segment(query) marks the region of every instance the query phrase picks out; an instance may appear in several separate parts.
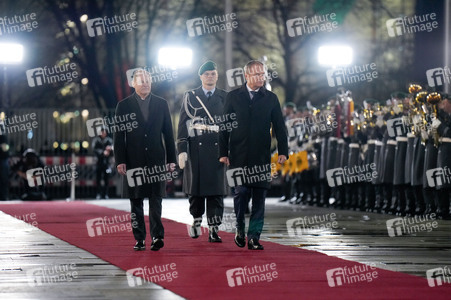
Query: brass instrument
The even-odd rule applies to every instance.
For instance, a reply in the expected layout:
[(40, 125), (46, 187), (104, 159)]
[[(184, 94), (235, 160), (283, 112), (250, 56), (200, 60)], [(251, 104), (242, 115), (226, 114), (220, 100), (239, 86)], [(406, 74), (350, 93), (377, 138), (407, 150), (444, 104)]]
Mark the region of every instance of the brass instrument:
[[(433, 109), (432, 116), (433, 119), (436, 119), (438, 115), (438, 105), (442, 99), (440, 94), (436, 92), (431, 92), (426, 98), (427, 102), (431, 105)], [(439, 135), (437, 131), (437, 129), (432, 127), (432, 133), (434, 141), (434, 144), (437, 148), (439, 144)]]

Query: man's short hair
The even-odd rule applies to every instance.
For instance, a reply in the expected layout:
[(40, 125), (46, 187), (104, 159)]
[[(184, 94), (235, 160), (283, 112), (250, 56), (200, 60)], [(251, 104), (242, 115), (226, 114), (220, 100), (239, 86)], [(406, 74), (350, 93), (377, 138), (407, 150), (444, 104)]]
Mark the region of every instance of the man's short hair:
[(266, 65), (261, 62), (257, 60), (250, 60), (244, 67), (244, 73), (249, 74), (251, 68), (255, 65), (259, 65), (262, 69), (262, 71), (266, 73)]
[(134, 71), (132, 75), (132, 79), (133, 78), (137, 75), (141, 74), (145, 74), (149, 76), (151, 76), (151, 75), (147, 67), (142, 67), (144, 68), (139, 68), (135, 70)]

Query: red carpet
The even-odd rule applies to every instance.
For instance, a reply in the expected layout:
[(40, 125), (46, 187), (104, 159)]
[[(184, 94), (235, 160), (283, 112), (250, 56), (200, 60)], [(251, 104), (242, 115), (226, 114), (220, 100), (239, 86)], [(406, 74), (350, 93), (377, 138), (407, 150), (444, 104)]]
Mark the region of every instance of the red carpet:
[[(364, 265), (314, 252), (262, 241), (265, 251), (251, 251), (246, 248), (238, 248), (233, 241), (233, 234), (221, 232), (224, 243), (218, 244), (207, 243), (205, 234), (196, 240), (187, 237), (187, 225), (164, 219), (165, 232), (165, 247), (157, 252), (148, 250), (139, 252), (132, 251), (134, 240), (132, 234), (126, 230), (129, 218), (123, 223), (126, 212), (80, 202), (29, 202), (21, 204), (0, 204), (0, 210), (21, 219), (26, 219), (27, 214), (36, 214), (27, 218), (29, 223), (37, 222), (37, 227), (71, 244), (81, 248), (124, 270), (146, 267), (147, 274), (154, 272), (150, 280), (188, 299), (449, 299), (451, 292), (451, 284), (429, 287), (426, 279), (402, 273), (368, 268), (364, 269)], [(98, 235), (100, 229), (93, 224), (90, 233), (87, 228), (87, 219), (104, 218), (115, 225), (108, 225), (111, 232), (102, 231), (102, 235)], [(360, 267), (359, 275), (337, 276), (342, 270), (337, 270), (333, 287), (329, 286), (326, 274), (327, 270), (346, 267), (347, 274)], [(227, 270), (246, 267), (246, 276), (242, 277), (243, 269), (227, 272)], [(350, 276), (361, 278), (359, 282), (349, 283)], [(133, 284), (141, 284), (135, 278), (129, 278)], [(112, 233), (113, 226), (123, 231)], [(171, 274), (178, 275), (171, 282), (169, 278)], [(371, 282), (364, 281), (375, 274)]]

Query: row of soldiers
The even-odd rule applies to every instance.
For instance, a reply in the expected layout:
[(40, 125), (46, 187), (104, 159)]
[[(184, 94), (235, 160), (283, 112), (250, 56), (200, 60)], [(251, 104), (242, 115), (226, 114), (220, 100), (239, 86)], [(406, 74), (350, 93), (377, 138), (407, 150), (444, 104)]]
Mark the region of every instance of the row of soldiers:
[(284, 108), (290, 147), (290, 158), (282, 170), (284, 195), (280, 200), (319, 206), (332, 206), (338, 208), (409, 216), (435, 213), (439, 219), (450, 219), (451, 163), (451, 97), (443, 93), (429, 93), (417, 85), (410, 85), (409, 93), (397, 92), (392, 94), (391, 99), (383, 103), (373, 99), (365, 99), (363, 107), (354, 109), (351, 93), (343, 91), (335, 97), (330, 99), (326, 107), (317, 109), (310, 106), (299, 110), (291, 103), (287, 103)]

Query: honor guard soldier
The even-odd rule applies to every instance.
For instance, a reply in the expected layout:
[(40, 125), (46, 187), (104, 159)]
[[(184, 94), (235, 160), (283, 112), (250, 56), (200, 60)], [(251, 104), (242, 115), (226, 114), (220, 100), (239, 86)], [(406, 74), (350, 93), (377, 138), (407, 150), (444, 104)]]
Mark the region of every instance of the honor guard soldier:
[(222, 222), (224, 206), (222, 198), (227, 194), (225, 172), (225, 166), (218, 161), (218, 138), (221, 124), (224, 120), (223, 109), (227, 92), (216, 87), (218, 78), (217, 65), (211, 61), (207, 61), (200, 67), (198, 72), (202, 85), (196, 89), (186, 92), (183, 99), (180, 115), (177, 143), (178, 153), (178, 161), (180, 168), (184, 169), (183, 180), (183, 191), (189, 195), (190, 213), (194, 219), (188, 234), (193, 238), (198, 238), (201, 233), (201, 225), (206, 203), (207, 221), (209, 228), (208, 242), (223, 242), (217, 233)]

